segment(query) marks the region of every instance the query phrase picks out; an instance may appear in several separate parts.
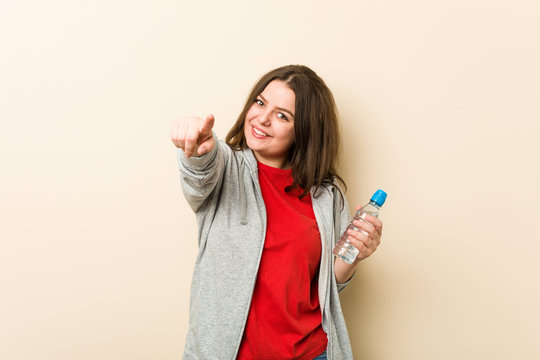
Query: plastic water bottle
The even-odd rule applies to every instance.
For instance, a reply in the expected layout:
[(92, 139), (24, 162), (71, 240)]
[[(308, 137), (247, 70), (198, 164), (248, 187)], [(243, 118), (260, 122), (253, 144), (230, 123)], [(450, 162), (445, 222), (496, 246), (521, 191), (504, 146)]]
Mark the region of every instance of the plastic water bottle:
[(364, 221), (366, 214), (371, 216), (378, 217), (380, 208), (384, 203), (387, 196), (386, 192), (378, 189), (371, 198), (370, 202), (359, 209), (336, 245), (333, 250), (333, 254), (341, 258), (349, 264), (352, 264), (360, 251), (350, 243), (348, 239), (349, 235), (347, 231), (351, 229), (357, 230), (365, 233), (365, 231), (356, 227), (353, 223), (353, 221), (358, 219)]

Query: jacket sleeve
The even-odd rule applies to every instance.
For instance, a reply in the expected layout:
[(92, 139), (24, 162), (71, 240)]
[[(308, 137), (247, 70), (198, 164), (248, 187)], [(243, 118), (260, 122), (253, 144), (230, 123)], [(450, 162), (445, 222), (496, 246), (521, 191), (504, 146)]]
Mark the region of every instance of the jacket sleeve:
[(204, 206), (205, 202), (213, 191), (218, 190), (221, 185), (228, 154), (228, 146), (217, 139), (215, 132), (216, 146), (208, 153), (198, 157), (186, 158), (183, 150), (177, 149), (178, 162), (183, 193), (192, 210), (196, 213), (200, 211)]
[[(347, 200), (341, 188), (337, 187), (336, 192), (334, 192), (334, 212), (335, 230), (334, 242), (334, 246), (338, 242), (341, 235), (346, 229), (350, 222), (352, 218)], [(338, 292), (342, 291), (346, 287), (347, 287), (352, 279), (356, 273), (356, 269), (352, 276), (344, 283), (337, 283)]]

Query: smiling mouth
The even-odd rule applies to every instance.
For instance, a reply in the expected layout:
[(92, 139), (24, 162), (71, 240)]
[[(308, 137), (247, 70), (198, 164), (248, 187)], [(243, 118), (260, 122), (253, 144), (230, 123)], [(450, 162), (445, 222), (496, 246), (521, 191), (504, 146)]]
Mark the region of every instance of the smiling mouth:
[(254, 132), (255, 136), (260, 137), (269, 137), (269, 135), (258, 129), (254, 127), (252, 127), (253, 131), (253, 134)]

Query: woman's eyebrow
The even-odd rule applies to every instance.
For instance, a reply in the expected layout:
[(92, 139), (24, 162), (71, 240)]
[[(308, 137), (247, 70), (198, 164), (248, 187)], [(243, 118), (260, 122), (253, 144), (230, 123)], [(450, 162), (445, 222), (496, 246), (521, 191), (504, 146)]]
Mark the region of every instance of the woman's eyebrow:
[[(294, 119), (294, 114), (290, 111), (284, 108), (280, 107), (275, 107), (278, 109), (282, 111), (286, 112), (292, 116)], [(268, 102), (265, 97), (262, 94), (258, 95), (262, 98), (265, 103), (269, 103)]]

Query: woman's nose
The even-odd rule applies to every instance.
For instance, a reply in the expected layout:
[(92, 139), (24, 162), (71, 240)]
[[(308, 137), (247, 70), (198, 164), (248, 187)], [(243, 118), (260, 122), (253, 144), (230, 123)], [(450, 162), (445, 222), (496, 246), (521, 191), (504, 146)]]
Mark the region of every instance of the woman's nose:
[(260, 115), (258, 118), (259, 123), (263, 125), (269, 125), (271, 122), (271, 112), (268, 110), (260, 114)]

